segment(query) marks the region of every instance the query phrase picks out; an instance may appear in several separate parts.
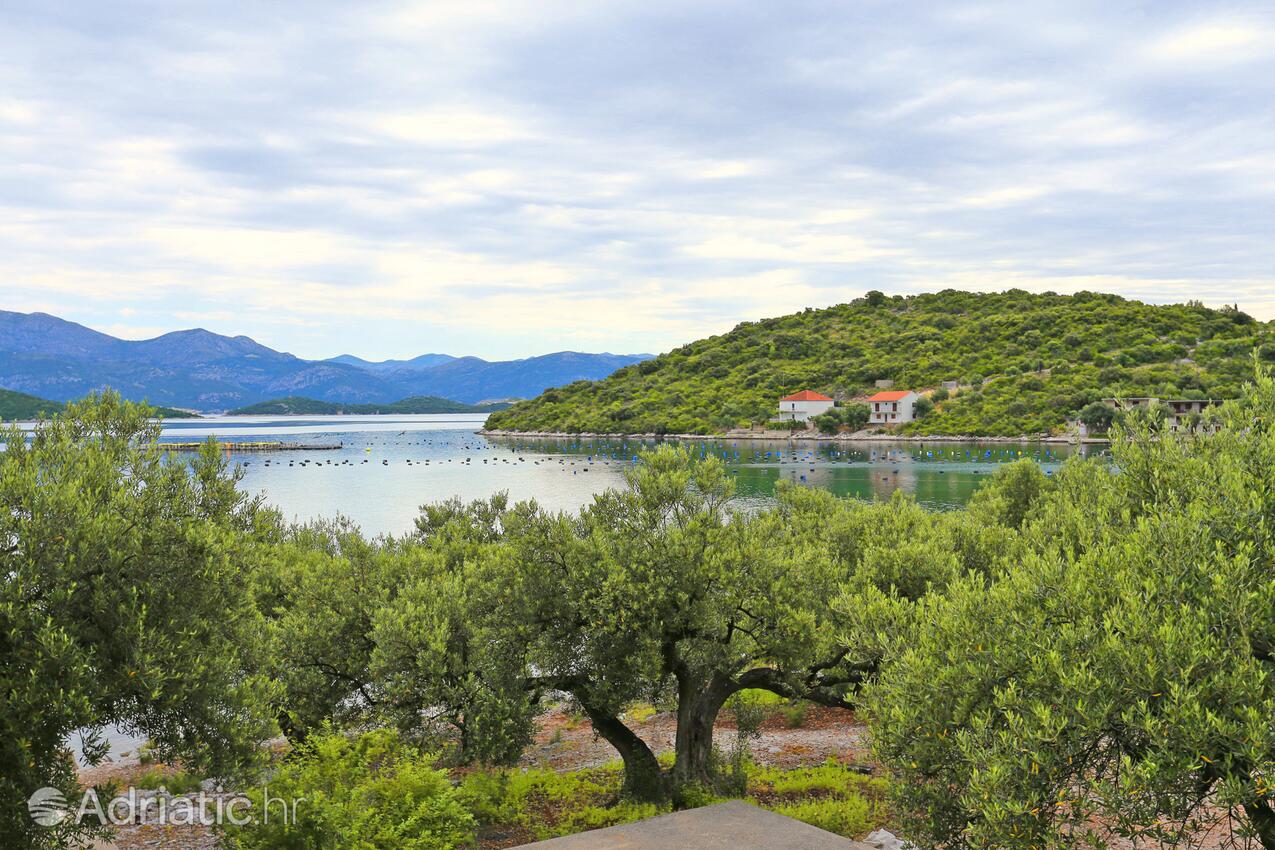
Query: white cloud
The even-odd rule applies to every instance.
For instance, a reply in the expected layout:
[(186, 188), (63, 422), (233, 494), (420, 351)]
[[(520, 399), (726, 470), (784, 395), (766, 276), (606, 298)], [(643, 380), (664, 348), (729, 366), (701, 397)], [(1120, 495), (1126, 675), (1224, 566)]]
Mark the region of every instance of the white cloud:
[(1255, 21), (1224, 20), (1195, 23), (1173, 29), (1152, 40), (1146, 47), (1145, 53), (1150, 59), (1166, 62), (1189, 62), (1228, 63), (1250, 61), (1254, 59), (1275, 57), (1275, 30)]
[(950, 287), (1101, 288), (1158, 301), (1198, 297), (1275, 318), (1275, 246), (1268, 234), (1275, 193), (1274, 20), (1216, 5), (1208, 14), (1163, 8), (1151, 33), (1143, 13), (1108, 5), (1013, 4), (878, 4), (850, 13), (834, 5), (738, 6), (727, 16), (715, 2), (526, 2), (307, 4), (304, 25), (273, 7), (241, 4), (155, 16), (115, 9), (108, 27), (86, 0), (71, 0), (71, 12), (32, 11), (0, 28), (0, 159), (0, 308), (65, 310), (76, 320), (146, 329), (204, 323), (303, 354), (411, 355), (427, 349), (510, 357), (563, 348), (661, 349), (765, 315), (842, 301), (871, 288), (901, 293)]
[(349, 246), (341, 244), (346, 241), (322, 230), (306, 231), (240, 227), (236, 228), (206, 226), (157, 227), (146, 230), (140, 235), (160, 252), (174, 258), (196, 260), (231, 271), (274, 269), (338, 262), (348, 257)]
[(438, 109), (429, 111), (362, 117), (356, 123), (372, 127), (396, 138), (412, 142), (440, 146), (461, 146), (488, 145), (528, 138), (533, 134), (506, 116), (464, 109)]

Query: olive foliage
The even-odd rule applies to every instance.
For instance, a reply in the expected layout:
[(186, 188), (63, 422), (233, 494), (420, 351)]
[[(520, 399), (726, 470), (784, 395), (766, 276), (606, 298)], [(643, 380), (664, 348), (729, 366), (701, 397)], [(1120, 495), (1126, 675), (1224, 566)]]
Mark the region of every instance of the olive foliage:
[(1221, 820), (1231, 820), (1269, 849), (1275, 845), (1275, 500), (1275, 382), (1261, 372), (1240, 398), (1191, 433), (1157, 433), (1149, 419), (1114, 426), (1111, 464), (1069, 463), (1042, 491), (1026, 492), (1019, 552), (991, 580), (962, 577), (896, 619), (884, 653), (890, 659), (869, 691), (875, 746), (896, 773), (902, 812), (912, 813), (913, 835), (932, 846), (1025, 848), (1103, 843), (1113, 835), (1178, 844)]
[(90, 764), (106, 755), (102, 729), (109, 725), (152, 739), (159, 758), (179, 758), (192, 769), (229, 776), (254, 762), (259, 742), (272, 734), (267, 711), (275, 691), (260, 672), (260, 623), (245, 581), (265, 546), (272, 526), (242, 492), (212, 445), (186, 462), (162, 451), (149, 409), (106, 395), (75, 403), (27, 437), (15, 427), (4, 431), (0, 463), (0, 733), (0, 832), (11, 847), (61, 847), (86, 838), (88, 832), (70, 817), (52, 828), (34, 824), (24, 803), (37, 788), (54, 787), (74, 801), (77, 781), (68, 741), (77, 731)]

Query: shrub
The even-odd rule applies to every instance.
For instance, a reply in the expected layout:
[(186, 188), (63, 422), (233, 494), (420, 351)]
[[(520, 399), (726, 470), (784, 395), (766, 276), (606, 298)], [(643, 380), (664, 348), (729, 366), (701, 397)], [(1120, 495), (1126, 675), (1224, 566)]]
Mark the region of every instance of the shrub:
[(587, 806), (570, 814), (560, 822), (553, 834), (560, 835), (567, 835), (587, 830), (607, 827), (649, 818), (660, 813), (660, 809), (654, 804), (623, 801), (609, 806), (595, 805)]
[(637, 723), (642, 723), (654, 716), (657, 712), (655, 707), (648, 703), (643, 703), (639, 702), (630, 706), (623, 716), (627, 720)]
[(1118, 419), (1119, 411), (1100, 401), (1094, 401), (1087, 405), (1079, 412), (1078, 419), (1091, 431), (1095, 433), (1106, 433)]
[[(264, 790), (250, 795), (257, 818), (246, 826), (224, 826), (226, 846), (243, 850), (289, 850), (303, 847), (378, 850), (451, 850), (472, 845), (475, 823), (444, 772), (434, 769), (432, 759), (405, 745), (393, 730), (376, 730), (351, 739), (328, 730), (313, 735), (287, 758)], [(264, 796), (297, 802), (294, 820), (260, 815), (278, 815), (278, 809), (266, 810)]]
[(870, 416), (870, 409), (868, 405), (863, 403), (851, 403), (839, 408), (841, 421), (852, 431), (857, 431), (861, 429), (868, 423)]
[(172, 795), (181, 795), (196, 792), (201, 788), (201, 780), (197, 777), (184, 771), (168, 771), (158, 768), (152, 768), (134, 779), (131, 784), (134, 788), (146, 790), (157, 790), (164, 787)]
[(458, 791), (459, 797), (481, 823), (510, 825), (530, 831), (539, 840), (651, 817), (663, 811), (658, 806), (617, 799), (621, 783), (622, 769), (618, 763), (602, 767), (562, 773), (544, 769), (478, 771), (467, 776)]
[(874, 824), (873, 808), (869, 801), (860, 796), (841, 799), (804, 800), (799, 802), (782, 804), (772, 807), (772, 811), (799, 820), (830, 832), (849, 837), (860, 835), (868, 831)]
[(841, 424), (841, 420), (834, 409), (818, 416), (813, 418), (813, 422), (821, 434), (830, 435), (837, 433)]
[(807, 708), (804, 703), (799, 702), (788, 706), (782, 709), (782, 713), (786, 723), (789, 728), (799, 728), (804, 725)]

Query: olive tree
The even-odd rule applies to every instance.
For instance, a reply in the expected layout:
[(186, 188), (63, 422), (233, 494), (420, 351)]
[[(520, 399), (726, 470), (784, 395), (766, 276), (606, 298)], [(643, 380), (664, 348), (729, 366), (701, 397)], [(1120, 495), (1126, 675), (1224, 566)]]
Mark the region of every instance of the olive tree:
[(268, 567), (257, 574), (254, 586), (256, 603), (266, 617), (271, 676), (281, 685), (274, 709), (282, 730), (293, 740), (302, 740), (329, 720), (339, 724), (363, 722), (381, 702), (368, 670), (375, 644), (371, 638), (373, 618), (400, 585), (402, 560), (386, 550), (385, 542), (369, 541), (346, 519), (338, 518), (288, 528), (272, 548)]
[(1080, 410), (1077, 414), (1077, 419), (1091, 431), (1095, 433), (1105, 433), (1121, 419), (1121, 411), (1101, 401), (1093, 401)]
[(458, 761), (505, 765), (516, 761), (531, 738), (536, 688), (527, 688), (520, 655), (508, 653), (491, 632), (499, 623), (502, 587), (490, 583), (491, 575), (485, 568), (493, 550), (501, 545), (505, 523), (536, 510), (531, 502), (510, 507), (506, 494), (465, 504), (456, 499), (424, 507), (417, 521), (417, 536), (407, 550), (416, 559), (396, 597), (377, 612), (370, 637), (375, 645), (369, 674), (384, 699), (384, 716), (404, 730), (449, 728), (454, 731)]
[[(756, 688), (836, 707), (851, 707), (855, 690), (880, 664), (879, 641), (843, 643), (839, 626), (861, 602), (884, 605), (919, 597), (994, 558), (986, 550), (1001, 538), (978, 539), (961, 524), (930, 513), (903, 497), (881, 506), (839, 499), (807, 488), (780, 488), (778, 508), (754, 513), (731, 510), (732, 483), (720, 461), (695, 459), (687, 450), (662, 447), (627, 471), (627, 487), (604, 492), (576, 515), (546, 513), (529, 506), (503, 516), (501, 543), (483, 551), (465, 586), (466, 602), (454, 611), (470, 631), (469, 648), (481, 650), (458, 668), (482, 679), (491, 704), (511, 708), (556, 692), (569, 694), (589, 718), (595, 731), (615, 747), (624, 762), (627, 792), (643, 799), (661, 799), (689, 784), (713, 784), (713, 727), (725, 702), (741, 689)], [(636, 699), (669, 700), (676, 706), (675, 761), (666, 776), (649, 746), (622, 718), (625, 707)], [(426, 682), (456, 674), (455, 655), (398, 652), (398, 658), (439, 659), (411, 671)], [(452, 633), (456, 626), (429, 619), (434, 635)], [(441, 595), (423, 588), (417, 596), (433, 598), (437, 614)], [(412, 631), (411, 617), (399, 620), (399, 634)]]
[[(843, 706), (845, 689), (860, 678), (860, 671), (845, 668), (845, 653), (829, 641), (830, 598), (838, 582), (831, 561), (807, 541), (776, 545), (773, 522), (728, 511), (733, 485), (719, 461), (696, 462), (687, 451), (664, 446), (627, 471), (628, 487), (604, 492), (576, 516), (530, 513), (507, 525), (506, 545), (494, 562), (489, 585), (500, 588), (502, 628), (492, 633), (512, 652), (521, 654), (531, 688), (568, 692), (586, 713), (598, 734), (615, 746), (625, 763), (627, 790), (640, 797), (659, 798), (687, 783), (711, 783), (712, 727), (726, 699), (743, 688), (760, 688)], [(670, 777), (664, 777), (649, 746), (620, 719), (627, 702), (668, 693), (677, 704), (676, 758)]]
[(915, 838), (931, 846), (1026, 848), (1103, 842), (1113, 835), (1178, 844), (1218, 820), (1229, 819), (1268, 848), (1275, 848), (1275, 489), (1275, 383), (1261, 374), (1241, 399), (1222, 408), (1218, 431), (1176, 435), (1115, 428), (1110, 466), (1087, 460), (1068, 463), (1022, 526), (1022, 550), (991, 583), (966, 577), (915, 605), (910, 626), (898, 633), (870, 698), (875, 745), (897, 776), (904, 812), (911, 812)]
[(0, 830), (8, 847), (60, 847), (86, 838), (89, 830), (71, 818), (51, 827), (37, 826), (29, 816), (24, 802), (37, 788), (54, 787), (71, 799), (77, 784), (68, 740), (79, 731), (90, 763), (106, 755), (101, 732), (108, 724), (152, 739), (161, 757), (180, 757), (189, 768), (227, 775), (250, 763), (271, 730), (266, 707), (272, 688), (257, 671), (260, 623), (246, 588), (266, 530), (253, 502), (243, 495), (212, 445), (188, 459), (174, 459), (157, 444), (158, 426), (148, 421), (148, 409), (106, 395), (75, 404), (27, 437), (15, 427), (5, 431), (0, 459), (0, 789)]
[(500, 678), (500, 657), (485, 653), (481, 628), (486, 619), (472, 614), (486, 590), (479, 569), (484, 550), (500, 543), (502, 519), (509, 510), (502, 494), (466, 505), (455, 499), (422, 508), (415, 535), (367, 540), (350, 522), (340, 519), (290, 528), (274, 550), (270, 568), (258, 578), (258, 603), (268, 616), (273, 676), (283, 685), (277, 709), (282, 728), (297, 741), (328, 723), (350, 728), (388, 722), (406, 735), (441, 750), (455, 744), (454, 761), (506, 763), (516, 759), (529, 739), (531, 719), (528, 697)]

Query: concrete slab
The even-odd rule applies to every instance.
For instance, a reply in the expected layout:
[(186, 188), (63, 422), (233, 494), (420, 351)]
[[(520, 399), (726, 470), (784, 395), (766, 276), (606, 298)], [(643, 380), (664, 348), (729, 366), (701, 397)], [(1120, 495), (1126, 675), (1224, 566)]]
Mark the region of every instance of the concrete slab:
[(683, 850), (688, 847), (697, 850), (871, 850), (868, 846), (775, 813), (764, 810), (740, 801), (731, 801), (710, 806), (677, 812), (637, 822), (524, 845), (515, 850)]

